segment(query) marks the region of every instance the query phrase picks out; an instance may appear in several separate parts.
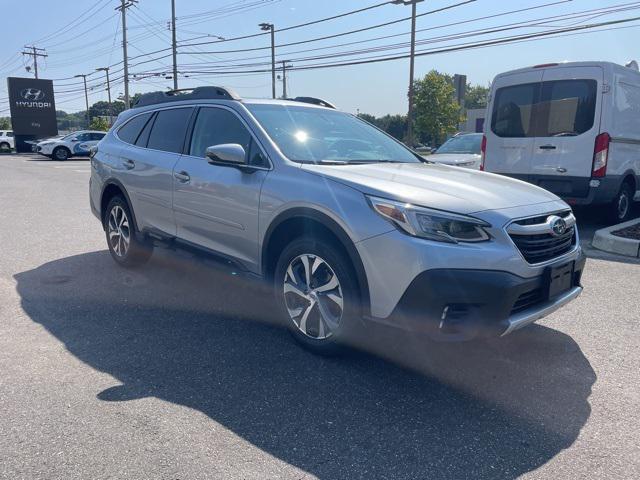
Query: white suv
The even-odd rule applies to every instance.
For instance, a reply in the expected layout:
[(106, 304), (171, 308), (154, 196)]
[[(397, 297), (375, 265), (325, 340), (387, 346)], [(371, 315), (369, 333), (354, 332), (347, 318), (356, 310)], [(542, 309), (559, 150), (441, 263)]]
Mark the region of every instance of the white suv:
[(14, 135), (13, 131), (9, 130), (2, 130), (0, 133), (0, 150), (9, 150), (15, 148)]
[(74, 132), (58, 139), (48, 139), (38, 143), (36, 146), (36, 152), (57, 160), (63, 161), (73, 156), (88, 156), (90, 152), (91, 147), (95, 146), (106, 134), (106, 132), (85, 130)]

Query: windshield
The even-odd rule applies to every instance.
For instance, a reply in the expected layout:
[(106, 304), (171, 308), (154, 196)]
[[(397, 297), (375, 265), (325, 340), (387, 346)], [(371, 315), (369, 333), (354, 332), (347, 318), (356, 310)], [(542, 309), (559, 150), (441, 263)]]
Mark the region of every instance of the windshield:
[(365, 122), (345, 113), (324, 109), (297, 106), (265, 104), (256, 104), (247, 106), (285, 156), (293, 161), (308, 163), (372, 163), (381, 162), (420, 163), (419, 159), (401, 144)]
[(447, 141), (438, 149), (436, 153), (441, 154), (475, 154), (480, 155), (481, 151), (482, 134), (469, 134), (467, 135), (462, 135), (452, 138)]
[(66, 135), (60, 138), (61, 137), (53, 137), (53, 139), (66, 140), (78, 135), (80, 133), (78, 132), (73, 132), (71, 133)]

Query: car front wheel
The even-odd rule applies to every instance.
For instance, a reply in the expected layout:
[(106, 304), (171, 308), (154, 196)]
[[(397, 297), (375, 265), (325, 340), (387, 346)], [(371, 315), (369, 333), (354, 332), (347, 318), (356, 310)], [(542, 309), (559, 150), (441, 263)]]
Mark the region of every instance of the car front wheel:
[(53, 151), (52, 156), (55, 160), (62, 161), (66, 161), (71, 155), (70, 151), (67, 148), (63, 147), (58, 147)]
[(336, 354), (346, 337), (350, 327), (357, 323), (360, 311), (356, 284), (349, 261), (336, 245), (323, 240), (304, 237), (295, 240), (286, 247), (279, 258), (274, 278), (275, 294), (283, 316), (294, 338), (304, 346), (317, 353), (324, 354)]

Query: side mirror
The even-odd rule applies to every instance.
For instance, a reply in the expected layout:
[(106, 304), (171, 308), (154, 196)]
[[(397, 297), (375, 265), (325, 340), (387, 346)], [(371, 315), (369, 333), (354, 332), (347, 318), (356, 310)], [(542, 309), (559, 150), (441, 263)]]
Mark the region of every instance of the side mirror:
[(218, 144), (220, 145), (211, 146), (206, 149), (206, 156), (209, 163), (216, 165), (238, 167), (247, 167), (246, 153), (244, 148), (238, 144)]

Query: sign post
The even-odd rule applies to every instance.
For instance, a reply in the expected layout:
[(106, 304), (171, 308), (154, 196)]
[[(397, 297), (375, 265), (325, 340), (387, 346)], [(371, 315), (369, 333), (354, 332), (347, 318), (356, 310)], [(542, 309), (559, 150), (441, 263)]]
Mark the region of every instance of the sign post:
[(15, 147), (17, 152), (30, 152), (32, 147), (24, 141), (50, 137), (58, 134), (53, 86), (53, 82), (49, 80), (26, 78), (9, 77), (7, 81), (12, 125), (15, 138)]

